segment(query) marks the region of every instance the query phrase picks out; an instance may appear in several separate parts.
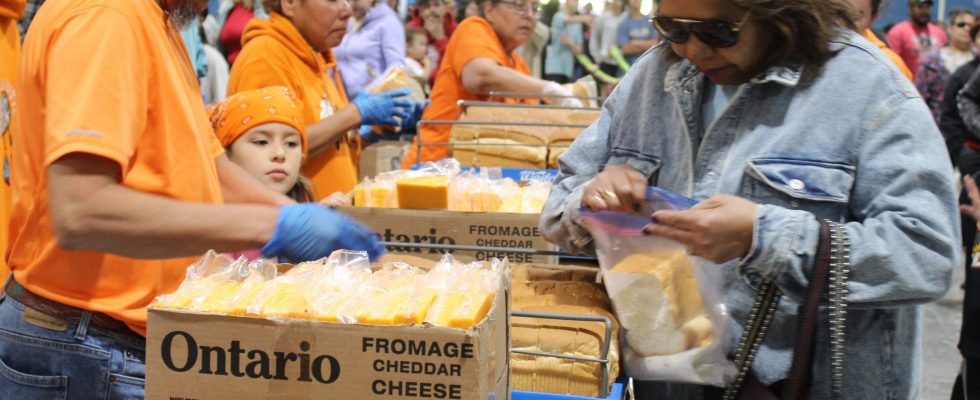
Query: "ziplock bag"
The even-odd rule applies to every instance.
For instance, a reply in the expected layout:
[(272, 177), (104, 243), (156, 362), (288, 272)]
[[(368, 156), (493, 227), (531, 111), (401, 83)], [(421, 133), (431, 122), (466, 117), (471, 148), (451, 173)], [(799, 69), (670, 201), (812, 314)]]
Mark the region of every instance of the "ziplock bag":
[(643, 228), (653, 222), (649, 215), (661, 209), (680, 210), (693, 206), (697, 201), (660, 188), (649, 187), (646, 194), (647, 201), (635, 215), (609, 211), (594, 212), (586, 209), (579, 210), (581, 219), (594, 238), (604, 283), (622, 327), (624, 363), (627, 372), (632, 378), (724, 386), (732, 380), (736, 371), (734, 365), (727, 357), (727, 343), (728, 313), (721, 299), (723, 285), (720, 267), (702, 259), (690, 256), (683, 245), (673, 240), (646, 234)]

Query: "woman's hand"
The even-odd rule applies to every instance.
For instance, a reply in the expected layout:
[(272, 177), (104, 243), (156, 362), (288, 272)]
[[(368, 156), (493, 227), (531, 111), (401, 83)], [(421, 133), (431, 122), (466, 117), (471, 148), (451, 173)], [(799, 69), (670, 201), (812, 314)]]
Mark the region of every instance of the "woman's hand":
[(976, 221), (980, 222), (980, 191), (974, 179), (969, 175), (965, 175), (963, 178), (964, 187), (966, 190), (971, 204), (965, 204), (960, 206), (961, 213), (971, 217)]
[(605, 210), (623, 212), (634, 212), (638, 210), (640, 205), (645, 202), (645, 193), (647, 186), (647, 178), (633, 167), (628, 165), (608, 165), (603, 171), (596, 176), (583, 192), (581, 203), (583, 207), (587, 207), (595, 211), (601, 211)]
[(646, 232), (663, 237), (675, 240), (687, 246), (688, 252), (717, 263), (723, 263), (746, 255), (751, 248), (757, 204), (751, 201), (731, 195), (717, 195), (699, 203), (690, 209), (681, 211), (663, 210), (655, 212), (651, 217), (655, 222), (647, 226)]

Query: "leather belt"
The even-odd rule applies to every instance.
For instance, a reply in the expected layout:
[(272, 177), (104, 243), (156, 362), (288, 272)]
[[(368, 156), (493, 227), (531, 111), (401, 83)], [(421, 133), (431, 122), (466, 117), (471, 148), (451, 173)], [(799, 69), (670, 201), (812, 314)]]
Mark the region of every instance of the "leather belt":
[[(50, 317), (59, 319), (69, 324), (78, 324), (87, 310), (85, 310), (67, 305), (33, 294), (13, 279), (9, 279), (4, 289), (4, 294), (21, 303), (26, 307)], [(105, 314), (91, 311), (89, 326), (101, 330), (126, 336), (131, 336), (143, 339), (140, 335), (133, 331), (124, 323)]]

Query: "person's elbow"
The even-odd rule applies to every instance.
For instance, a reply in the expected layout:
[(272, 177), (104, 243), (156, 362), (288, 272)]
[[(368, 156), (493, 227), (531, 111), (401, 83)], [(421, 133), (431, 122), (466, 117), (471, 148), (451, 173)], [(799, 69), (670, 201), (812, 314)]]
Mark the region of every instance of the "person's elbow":
[(487, 66), (479, 66), (479, 67), (466, 70), (460, 79), (463, 86), (468, 92), (483, 95), (488, 95), (497, 85), (497, 74), (494, 73), (493, 67)]
[(72, 251), (85, 250), (90, 247), (87, 239), (92, 236), (87, 227), (92, 226), (85, 222), (84, 214), (80, 212), (78, 205), (52, 201), (51, 204), (51, 220), (55, 238), (58, 246), (65, 250)]

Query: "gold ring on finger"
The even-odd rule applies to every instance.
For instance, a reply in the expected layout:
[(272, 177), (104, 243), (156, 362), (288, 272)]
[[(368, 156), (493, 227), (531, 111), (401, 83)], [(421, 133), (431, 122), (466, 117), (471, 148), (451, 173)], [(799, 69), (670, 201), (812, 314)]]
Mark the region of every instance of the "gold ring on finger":
[(601, 193), (605, 195), (608, 198), (614, 200), (618, 200), (618, 197), (615, 192), (614, 192), (610, 190), (603, 190)]

